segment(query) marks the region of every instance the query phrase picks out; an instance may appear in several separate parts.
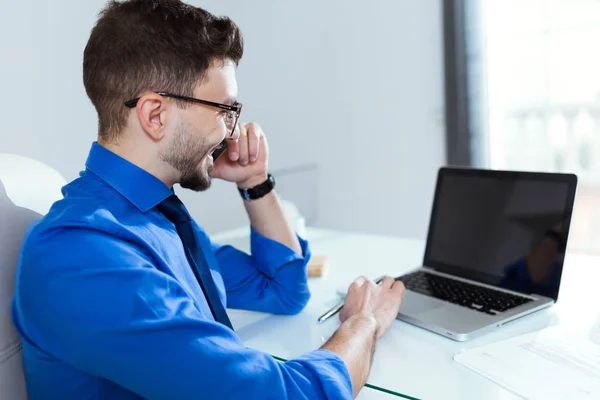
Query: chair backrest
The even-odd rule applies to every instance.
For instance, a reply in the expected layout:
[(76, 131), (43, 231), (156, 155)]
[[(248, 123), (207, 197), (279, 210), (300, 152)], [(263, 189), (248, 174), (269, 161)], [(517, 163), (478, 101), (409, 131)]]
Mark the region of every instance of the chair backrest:
[(26, 157), (0, 153), (0, 399), (13, 400), (27, 400), (27, 395), (22, 365), (21, 346), (18, 335), (13, 326), (11, 315), (11, 304), (14, 293), (15, 271), (22, 240), (28, 226), (36, 219), (47, 213), (52, 203), (62, 197), (60, 189), (66, 182), (59, 173), (42, 163)]

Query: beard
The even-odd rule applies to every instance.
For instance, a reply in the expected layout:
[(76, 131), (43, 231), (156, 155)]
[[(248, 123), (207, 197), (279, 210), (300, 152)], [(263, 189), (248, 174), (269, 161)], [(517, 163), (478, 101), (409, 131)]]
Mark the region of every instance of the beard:
[(161, 154), (161, 159), (181, 173), (180, 186), (195, 191), (206, 191), (211, 185), (211, 180), (210, 173), (212, 170), (212, 165), (205, 169), (202, 160), (206, 157), (213, 146), (206, 143), (206, 140), (200, 135), (192, 135), (190, 125), (182, 121), (176, 129), (175, 138), (167, 151)]

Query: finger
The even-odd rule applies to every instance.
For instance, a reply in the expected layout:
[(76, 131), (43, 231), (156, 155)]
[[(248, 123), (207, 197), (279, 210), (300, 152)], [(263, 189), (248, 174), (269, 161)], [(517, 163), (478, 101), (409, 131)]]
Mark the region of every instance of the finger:
[(260, 144), (261, 139), (263, 134), (261, 128), (257, 124), (253, 123), (248, 123), (246, 127), (248, 138), (248, 146), (249, 162), (254, 162), (258, 159)]
[(402, 299), (404, 296), (406, 291), (405, 286), (402, 281), (398, 280), (394, 282), (392, 286), (392, 292), (394, 292), (394, 294), (398, 296)]
[(348, 289), (348, 293), (351, 291), (358, 290), (364, 283), (366, 279), (364, 276), (359, 276), (351, 283)]
[(239, 148), (239, 163), (242, 165), (248, 165), (248, 137), (246, 127), (242, 124), (240, 124), (240, 134), (238, 142)]
[(395, 282), (394, 278), (390, 277), (391, 276), (386, 276), (381, 283), (381, 287), (386, 289), (390, 289), (394, 283)]
[(344, 308), (342, 308), (339, 313), (339, 318), (341, 322), (344, 322), (347, 318), (346, 312)]
[(234, 139), (232, 140), (227, 140), (228, 151), (229, 159), (232, 161), (237, 161), (239, 158), (239, 133), (240, 129), (239, 128), (240, 124), (238, 124), (235, 130), (236, 134), (234, 134)]
[(359, 286), (361, 286), (369, 279), (364, 276), (359, 276), (353, 281)]
[(378, 284), (377, 284), (373, 281), (369, 279), (367, 279), (364, 284), (365, 289), (369, 290), (373, 290), (378, 288)]
[(259, 152), (258, 150), (257, 160), (262, 161), (266, 161), (268, 156), (268, 146), (267, 139), (263, 131), (261, 129), (261, 135), (259, 143)]

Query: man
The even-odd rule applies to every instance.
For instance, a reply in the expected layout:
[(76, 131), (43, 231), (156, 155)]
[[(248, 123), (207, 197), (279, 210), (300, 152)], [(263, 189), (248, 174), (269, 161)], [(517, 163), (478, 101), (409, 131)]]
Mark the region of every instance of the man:
[(564, 259), (566, 247), (566, 233), (563, 227), (568, 225), (559, 222), (542, 233), (526, 256), (515, 261), (506, 266), (504, 270), (504, 275), (500, 283), (504, 287), (517, 291), (528, 293), (537, 293), (549, 297), (557, 297), (562, 270), (560, 267)]
[[(228, 398), (289, 399), (350, 398), (356, 395), (367, 379), (375, 342), (390, 326), (399, 309), (404, 287), (389, 277), (379, 286), (361, 277), (351, 285), (340, 317), (342, 326), (322, 348), (282, 364), (260, 351), (245, 348), (229, 322), (224, 306), (285, 314), (299, 313), (309, 299), (306, 265), (309, 254), (307, 243), (294, 234), (286, 222), (267, 171), (268, 143), (259, 125), (238, 123), (241, 107), (237, 100), (235, 69), (244, 52), (241, 34), (234, 22), (173, 0), (111, 2), (101, 14), (85, 48), (83, 70), (85, 88), (98, 113), (99, 133), (80, 177), (63, 188), (63, 198), (27, 233), (19, 263), (13, 318), (23, 342), (24, 366), (30, 399), (223, 399)], [(243, 202), (251, 223), (251, 255), (212, 243), (202, 228), (195, 224), (172, 190), (174, 184), (197, 191), (207, 190), (213, 177), (232, 182), (244, 193)], [(227, 152), (214, 162), (212, 155), (226, 138)]]

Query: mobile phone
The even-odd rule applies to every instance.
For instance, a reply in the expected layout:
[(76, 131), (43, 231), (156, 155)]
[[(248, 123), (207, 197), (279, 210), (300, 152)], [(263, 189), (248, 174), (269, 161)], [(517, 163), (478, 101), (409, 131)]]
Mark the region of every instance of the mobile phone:
[(213, 151), (212, 155), (213, 159), (213, 162), (217, 160), (227, 149), (227, 141), (225, 138), (221, 143), (219, 147)]

